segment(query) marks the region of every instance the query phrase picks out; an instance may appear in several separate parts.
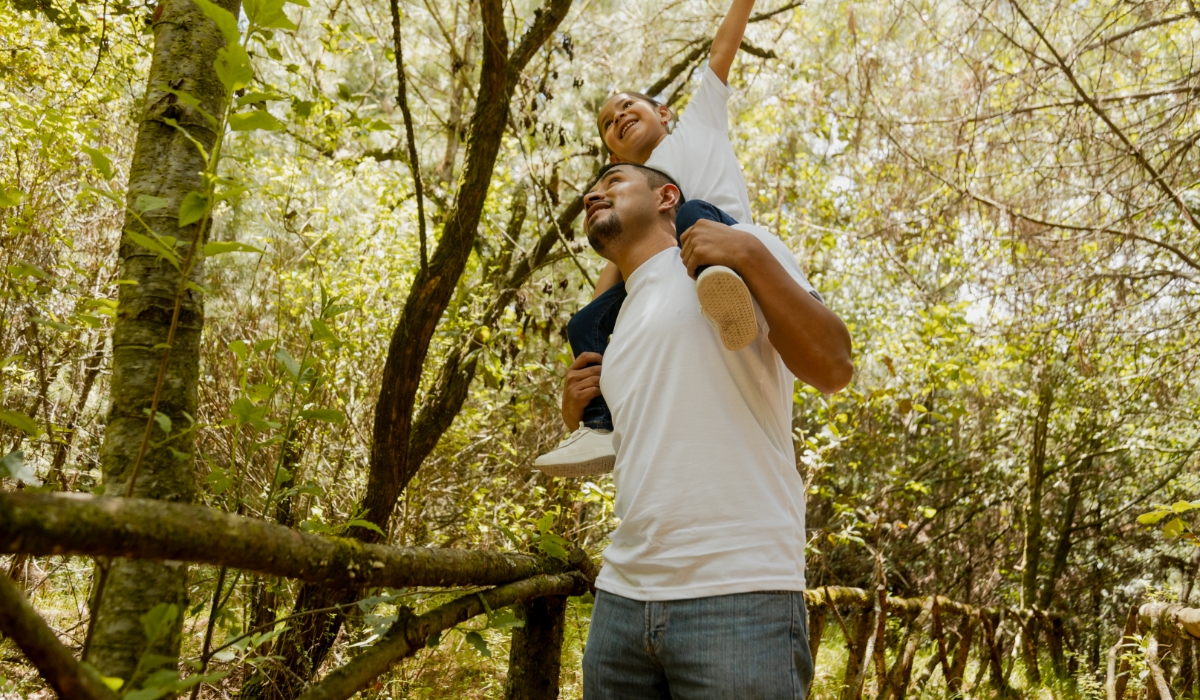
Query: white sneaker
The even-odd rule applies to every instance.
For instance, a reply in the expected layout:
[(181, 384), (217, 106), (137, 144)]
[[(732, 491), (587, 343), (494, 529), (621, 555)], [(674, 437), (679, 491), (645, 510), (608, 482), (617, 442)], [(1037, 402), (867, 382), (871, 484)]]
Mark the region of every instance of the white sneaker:
[(585, 427), (580, 427), (557, 446), (552, 452), (539, 456), (535, 461), (534, 466), (546, 474), (559, 477), (575, 477), (599, 475), (613, 471), (615, 463), (615, 451), (612, 444), (612, 431), (601, 431)]
[(758, 326), (751, 293), (741, 277), (729, 267), (713, 265), (704, 270), (698, 277), (696, 282), (701, 311), (710, 324), (719, 332), (724, 347), (731, 351), (737, 351), (749, 345), (758, 336)]

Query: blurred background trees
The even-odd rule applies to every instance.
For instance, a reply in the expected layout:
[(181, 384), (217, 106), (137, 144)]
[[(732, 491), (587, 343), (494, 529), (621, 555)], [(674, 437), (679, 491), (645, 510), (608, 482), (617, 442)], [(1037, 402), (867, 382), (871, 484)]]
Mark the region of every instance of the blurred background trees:
[[(1156, 504), (1199, 499), (1196, 359), (1200, 251), (1195, 64), (1200, 21), (1189, 3), (838, 2), (760, 3), (732, 75), (731, 127), (759, 223), (780, 235), (853, 333), (858, 371), (853, 387), (830, 398), (798, 385), (795, 412), (797, 462), (809, 485), (809, 584), (871, 585), (878, 555), (889, 590), (904, 597), (937, 592), (968, 603), (1037, 605), (1079, 617), (1075, 656), (1085, 676), (1101, 665), (1134, 594), (1171, 598), (1194, 591), (1196, 548), (1135, 522)], [(568, 358), (563, 324), (588, 297), (601, 263), (579, 235), (579, 194), (600, 163), (594, 110), (615, 89), (654, 89), (677, 110), (685, 107), (723, 3), (583, 1), (551, 20), (540, 3), (400, 2), (397, 8), (424, 223), (399, 93), (391, 5), (371, 0), (312, 0), (285, 10), (297, 29), (273, 28), (247, 41), (254, 77), (236, 92), (237, 108), (266, 127), (227, 133), (208, 241), (220, 244), (196, 281), (204, 300), (194, 427), (172, 415), (165, 432), (190, 430), (188, 456), (199, 502), (305, 529), (403, 544), (515, 549), (530, 532), (553, 532), (598, 553), (612, 527), (612, 480), (554, 481), (531, 470), (531, 459), (561, 438), (556, 391)], [(0, 447), (6, 487), (103, 492), (102, 445), (114, 407), (112, 337), (127, 279), (118, 256), (139, 122), (155, 102), (146, 98), (157, 4), (37, 0), (0, 6)], [(199, 659), (210, 627), (213, 647), (305, 607), (297, 584), (194, 567), (188, 575), (181, 653)], [(452, 636), (379, 684), (379, 696), (499, 697), (508, 632), (501, 624)], [(83, 646), (96, 571), (80, 560), (15, 558), (3, 562), (71, 646)], [(342, 660), (386, 626), (398, 600), (422, 600), (424, 591), (381, 592), (325, 632), (332, 657)], [(212, 659), (230, 674), (203, 692), (233, 692), (258, 671), (278, 672), (271, 635)], [(548, 29), (501, 85), (488, 67), (488, 22), (503, 24), (510, 62), (532, 29)], [(0, 692), (34, 693), (40, 682), (5, 651)], [(372, 511), (372, 469), (391, 458), (393, 513)], [(396, 347), (397, 329), (418, 316), (412, 291), (438, 288), (421, 326)], [(571, 654), (579, 654), (589, 606), (575, 600), (567, 616)], [(381, 421), (377, 403), (400, 380), (406, 385), (398, 422)], [(442, 241), (460, 245), (450, 279), (430, 280)], [(494, 161), (471, 176), (472, 138), (494, 138)], [(566, 694), (578, 693), (578, 664), (565, 659)], [(409, 353), (399, 375), (384, 370), (394, 353)]]

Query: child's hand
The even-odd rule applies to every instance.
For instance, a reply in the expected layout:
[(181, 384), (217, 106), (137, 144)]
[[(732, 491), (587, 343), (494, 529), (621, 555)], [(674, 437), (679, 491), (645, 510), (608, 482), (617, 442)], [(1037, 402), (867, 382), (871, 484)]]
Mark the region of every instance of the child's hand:
[(590, 401), (601, 394), (599, 383), (603, 358), (598, 352), (584, 352), (577, 357), (566, 373), (561, 406), (561, 414), (568, 430), (573, 432), (578, 428), (583, 416), (584, 410)]
[(694, 279), (696, 275), (696, 267), (708, 265), (722, 265), (742, 274), (745, 267), (746, 255), (754, 247), (763, 245), (754, 235), (711, 220), (704, 219), (699, 221), (680, 236), (681, 256), (690, 276)]

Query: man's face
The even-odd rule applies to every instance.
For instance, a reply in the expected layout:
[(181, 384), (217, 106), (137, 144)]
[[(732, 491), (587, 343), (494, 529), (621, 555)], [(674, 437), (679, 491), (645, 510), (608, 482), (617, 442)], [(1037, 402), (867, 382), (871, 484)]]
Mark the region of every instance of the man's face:
[(601, 255), (607, 257), (606, 252), (625, 232), (627, 227), (631, 230), (647, 225), (657, 213), (657, 199), (644, 174), (633, 166), (618, 166), (609, 170), (593, 187), (585, 197), (585, 230), (590, 244)]

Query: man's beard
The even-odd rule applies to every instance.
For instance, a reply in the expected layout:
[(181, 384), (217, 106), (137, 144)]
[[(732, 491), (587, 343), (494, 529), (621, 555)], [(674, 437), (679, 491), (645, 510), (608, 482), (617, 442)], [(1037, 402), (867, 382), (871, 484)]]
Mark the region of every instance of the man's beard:
[(611, 211), (609, 216), (588, 226), (587, 235), (589, 243), (597, 253), (604, 255), (607, 244), (619, 238), (624, 232), (619, 216), (616, 211)]

